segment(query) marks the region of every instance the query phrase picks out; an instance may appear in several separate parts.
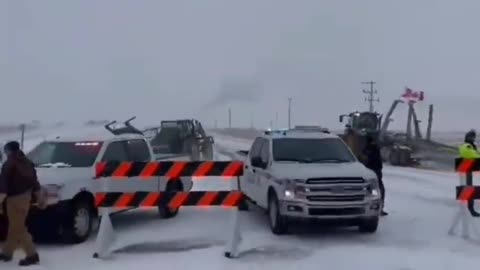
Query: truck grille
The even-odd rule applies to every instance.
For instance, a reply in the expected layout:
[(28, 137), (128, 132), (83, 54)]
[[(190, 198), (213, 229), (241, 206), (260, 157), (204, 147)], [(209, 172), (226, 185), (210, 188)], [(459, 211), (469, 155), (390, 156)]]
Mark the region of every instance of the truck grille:
[(362, 177), (329, 177), (327, 178), (311, 178), (306, 180), (307, 187), (306, 200), (314, 202), (323, 202), (327, 203), (336, 202), (342, 202), (346, 203), (351, 202), (355, 203), (364, 201), (367, 194), (367, 183)]
[(311, 178), (307, 179), (306, 184), (320, 184), (318, 185), (325, 184), (363, 184), (366, 182), (363, 178), (359, 177), (324, 177), (322, 178)]
[(362, 208), (312, 208), (310, 209), (309, 210), (309, 215), (322, 216), (339, 216), (356, 215), (360, 215), (365, 213), (365, 210)]
[(364, 195), (355, 195), (337, 196), (318, 195), (314, 196), (307, 196), (307, 200), (311, 201), (320, 202), (322, 201), (327, 202), (333, 202), (331, 201), (338, 202), (356, 202), (363, 201), (365, 197)]

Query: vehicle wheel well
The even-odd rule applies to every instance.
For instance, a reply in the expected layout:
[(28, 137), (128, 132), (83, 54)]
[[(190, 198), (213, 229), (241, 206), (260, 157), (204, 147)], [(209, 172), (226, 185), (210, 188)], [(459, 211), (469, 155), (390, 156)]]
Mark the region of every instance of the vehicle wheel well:
[(74, 203), (78, 202), (82, 202), (84, 201), (88, 203), (92, 208), (94, 210), (94, 214), (97, 215), (98, 215), (98, 210), (95, 206), (95, 199), (93, 194), (87, 191), (83, 191), (75, 195), (75, 196), (72, 201)]
[(175, 180), (172, 180), (168, 181), (167, 185), (166, 186), (167, 191), (170, 187), (177, 187), (178, 189), (183, 191), (184, 189), (182, 181), (179, 179)]
[(267, 195), (267, 198), (269, 201), (272, 196), (277, 196), (276, 193), (275, 189), (273, 187), (269, 187)]

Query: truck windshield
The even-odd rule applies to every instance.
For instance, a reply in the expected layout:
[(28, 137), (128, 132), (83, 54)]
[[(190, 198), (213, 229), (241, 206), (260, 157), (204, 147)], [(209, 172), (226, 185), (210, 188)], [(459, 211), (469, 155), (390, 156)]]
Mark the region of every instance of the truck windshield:
[(154, 152), (156, 154), (179, 153), (182, 151), (182, 145), (181, 134), (179, 128), (175, 127), (171, 128), (170, 127), (166, 128), (162, 128), (157, 136), (151, 140), (151, 144)]
[(360, 114), (357, 118), (357, 119), (356, 127), (359, 129), (376, 130), (378, 125), (378, 120), (376, 115), (369, 113), (363, 113), (365, 114)]
[(275, 161), (289, 161), (311, 163), (336, 162), (354, 162), (356, 159), (346, 145), (338, 138), (313, 139), (309, 138), (279, 138), (277, 139), (273, 139), (273, 157)]
[(38, 145), (31, 151), (27, 155), (30, 160), (38, 167), (89, 167), (93, 166), (97, 156), (102, 146), (102, 142), (43, 142)]

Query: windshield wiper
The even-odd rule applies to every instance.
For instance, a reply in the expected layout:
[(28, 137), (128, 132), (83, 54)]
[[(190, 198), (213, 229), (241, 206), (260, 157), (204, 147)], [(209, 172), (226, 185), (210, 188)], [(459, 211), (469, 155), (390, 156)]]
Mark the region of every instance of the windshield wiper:
[(311, 162), (316, 163), (344, 163), (351, 162), (350, 160), (335, 158), (327, 158), (323, 159), (312, 159)]
[(280, 159), (275, 159), (275, 161), (288, 161), (292, 162), (307, 163), (311, 163), (312, 161), (312, 159), (307, 159), (291, 158), (278, 158)]
[(72, 165), (66, 163), (60, 162), (56, 162), (58, 163), (47, 163), (39, 165), (36, 166), (39, 167), (49, 167), (47, 168), (54, 167), (72, 167)]

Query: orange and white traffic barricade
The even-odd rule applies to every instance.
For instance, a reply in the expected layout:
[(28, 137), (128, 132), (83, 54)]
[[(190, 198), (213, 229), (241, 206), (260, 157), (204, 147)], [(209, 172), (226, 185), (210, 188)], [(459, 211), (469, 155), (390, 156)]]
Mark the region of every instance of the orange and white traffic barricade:
[(470, 230), (472, 230), (476, 235), (476, 240), (480, 241), (480, 232), (473, 222), (475, 219), (480, 217), (480, 213), (475, 210), (474, 203), (475, 200), (480, 199), (480, 186), (473, 185), (473, 173), (479, 171), (480, 171), (480, 159), (469, 159), (457, 158), (455, 161), (455, 171), (459, 173), (460, 179), (460, 185), (456, 186), (456, 199), (460, 202), (458, 210), (449, 229), (448, 234), (454, 235), (457, 227), (461, 224), (462, 230), (462, 237), (466, 239), (471, 239)]
[[(216, 206), (233, 208), (231, 224), (232, 231), (226, 247), (225, 256), (229, 258), (237, 257), (241, 240), (239, 217), (239, 206), (246, 202), (244, 194), (238, 190), (239, 177), (243, 175), (243, 162), (237, 161), (210, 161), (200, 162), (169, 161), (165, 162), (103, 162), (96, 165), (96, 185), (95, 202), (100, 211), (101, 219), (95, 246), (94, 258), (105, 258), (112, 254), (112, 248), (116, 238), (110, 216), (113, 208), (154, 208), (167, 206), (172, 209), (177, 209), (184, 206), (201, 207)], [(182, 177), (192, 177), (193, 180), (205, 177), (220, 177), (237, 181), (237, 190), (211, 191), (162, 192), (152, 190), (144, 185), (111, 185), (116, 181), (122, 181), (126, 182), (135, 179), (147, 180), (160, 177), (161, 181), (177, 181)]]

